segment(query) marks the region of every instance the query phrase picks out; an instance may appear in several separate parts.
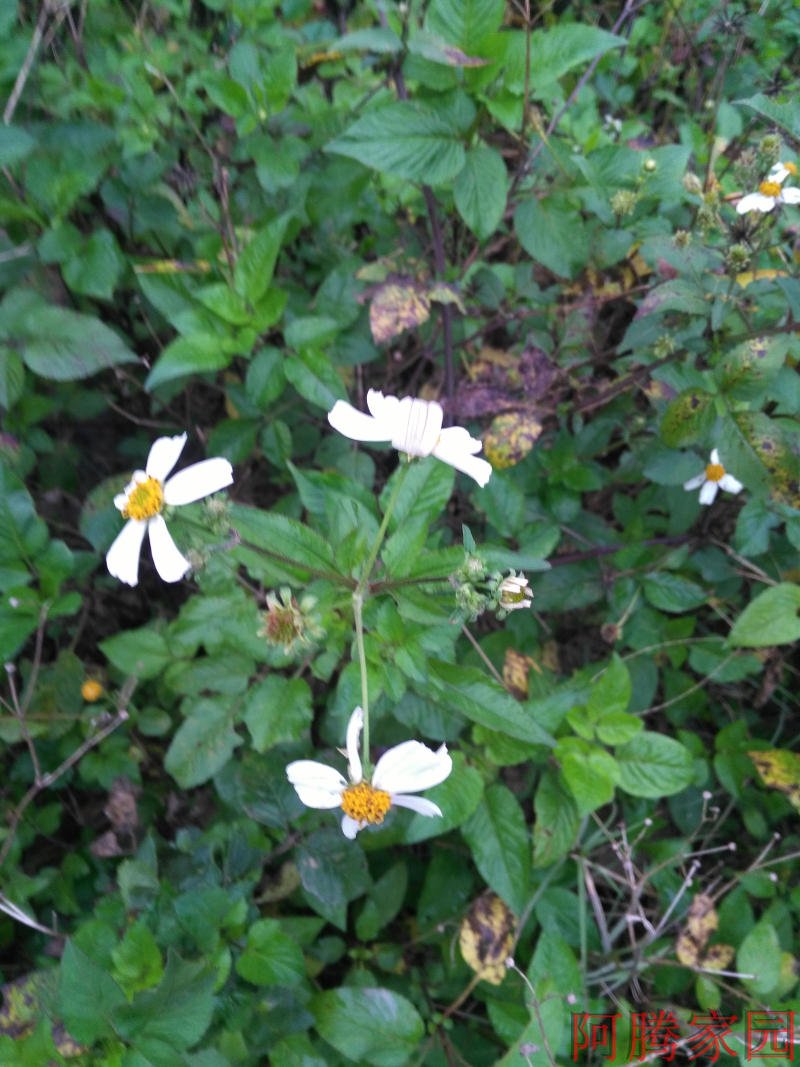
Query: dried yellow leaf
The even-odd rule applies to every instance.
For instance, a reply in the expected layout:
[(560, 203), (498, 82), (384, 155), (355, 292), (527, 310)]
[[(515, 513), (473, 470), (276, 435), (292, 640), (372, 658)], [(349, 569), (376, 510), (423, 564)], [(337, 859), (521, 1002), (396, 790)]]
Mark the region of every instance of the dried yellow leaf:
[(490, 891), (477, 898), (464, 918), (460, 927), (459, 944), (463, 958), (481, 979), (495, 985), (501, 984), (506, 973), (506, 960), (511, 952), (516, 921), (515, 917), (503, 900), (496, 894)]
[(764, 784), (782, 792), (796, 810), (800, 811), (800, 755), (784, 750), (767, 750), (763, 751), (751, 751), (747, 753), (754, 764)]

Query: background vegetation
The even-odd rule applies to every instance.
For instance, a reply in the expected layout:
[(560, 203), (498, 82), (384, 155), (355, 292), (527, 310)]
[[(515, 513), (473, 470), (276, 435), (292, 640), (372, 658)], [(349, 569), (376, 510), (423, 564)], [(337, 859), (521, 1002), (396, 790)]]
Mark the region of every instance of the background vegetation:
[[(631, 1060), (631, 1011), (671, 1011), (684, 1044), (695, 1013), (732, 1016), (727, 1042), (745, 1063), (745, 1012), (798, 1009), (795, 946), (800, 916), (795, 642), (800, 636), (800, 435), (798, 207), (737, 214), (736, 205), (800, 146), (800, 10), (794, 5), (675, 0), (532, 4), (527, 0), (157, 0), (26, 0), (0, 5), (0, 431), (0, 650), (3, 678), (0, 963), (4, 985), (0, 1056), (3, 1067), (71, 1063), (105, 1067), (554, 1064), (571, 1060), (572, 1012), (618, 1012), (616, 1064)], [(355, 445), (329, 428), (325, 415), (340, 397), (363, 409), (367, 388), (440, 399), (451, 421), (480, 433), (495, 472), (484, 490), (432, 457), (412, 466), (396, 506), (364, 611), (374, 753), (412, 736), (452, 750), (454, 773), (431, 793), (442, 820), (399, 812), (348, 842), (332, 813), (305, 810), (284, 774), (289, 760), (313, 756), (338, 765), (346, 721), (361, 695), (350, 598), (393, 485), (396, 451)], [(189, 431), (185, 461), (226, 455), (236, 470), (230, 493), (180, 510), (170, 527), (195, 567), (194, 579), (166, 586), (145, 557), (134, 589), (109, 577), (102, 558), (122, 524), (113, 501), (157, 437)], [(490, 573), (526, 569), (535, 590), (534, 609), (471, 619), (451, 584), (473, 539)], [(704, 507), (682, 484), (703, 470), (713, 447), (744, 489)], [(269, 630), (267, 592), (295, 597), (305, 644)]]

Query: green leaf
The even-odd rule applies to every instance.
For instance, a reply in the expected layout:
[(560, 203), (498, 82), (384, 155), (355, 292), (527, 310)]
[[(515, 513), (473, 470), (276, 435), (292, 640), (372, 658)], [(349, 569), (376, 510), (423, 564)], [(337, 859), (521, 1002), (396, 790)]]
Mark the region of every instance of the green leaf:
[(484, 240), (493, 234), (501, 222), (506, 204), (508, 185), (507, 172), (502, 157), (495, 149), (480, 145), (467, 153), (465, 162), (454, 183), (454, 199), (457, 210), (466, 224), (480, 240)]
[(472, 816), (461, 826), (461, 831), (470, 848), (475, 864), (484, 880), (511, 908), (517, 915), (521, 914), (527, 902), (530, 846), (524, 815), (514, 795), (503, 784), (496, 784), (488, 787)]
[(242, 740), (233, 729), (230, 710), (213, 699), (201, 699), (193, 706), (191, 715), (180, 726), (172, 739), (164, 760), (165, 769), (171, 774), (182, 788), (186, 789), (206, 782), (226, 764)]
[(322, 1037), (350, 1062), (368, 1064), (372, 1067), (402, 1067), (417, 1049), (424, 1032), (423, 1022), (414, 1006), (404, 997), (385, 988), (355, 988), (343, 987), (318, 994), (311, 1002), (310, 1009), (314, 1016), (317, 1030)]
[[(479, 772), (474, 767), (468, 766), (462, 754), (455, 752), (453, 756), (453, 770), (448, 778), (438, 786), (425, 792), (425, 796), (438, 805), (443, 813), (442, 817), (427, 817), (416, 813), (409, 817), (398, 810), (393, 827), (387, 831), (387, 840), (389, 835), (407, 844), (414, 844), (445, 833), (461, 825), (475, 810), (483, 792), (483, 781)], [(375, 833), (368, 836), (364, 843), (368, 848), (372, 839), (382, 844), (382, 835)]]
[(688, 749), (671, 737), (648, 731), (643, 731), (627, 743), (614, 751), (619, 771), (619, 785), (626, 792), (635, 796), (654, 798), (671, 795), (685, 789), (694, 779), (694, 769), (692, 756)]
[[(795, 453), (792, 441), (779, 424), (761, 411), (741, 411), (734, 414), (733, 422), (744, 440), (746, 453), (745, 462), (747, 466), (742, 474), (742, 480), (752, 476), (754, 459), (757, 470), (760, 463), (770, 475), (769, 488), (771, 497), (796, 509), (800, 509), (800, 464)], [(739, 471), (738, 460), (735, 469)]]
[(126, 675), (134, 675), (141, 680), (156, 677), (173, 659), (163, 636), (152, 629), (146, 627), (117, 634), (100, 643), (99, 648), (112, 664)]
[(505, 5), (503, 0), (433, 0), (426, 12), (424, 29), (459, 47), (469, 54), (473, 54), (488, 35), (496, 31), (501, 24)]
[(233, 506), (231, 510), (232, 523), (244, 540), (251, 542), (258, 548), (273, 552), (291, 564), (333, 577), (337, 577), (333, 551), (329, 543), (321, 536), (298, 521), (276, 512), (267, 513), (258, 509), (242, 506)]
[(126, 1003), (125, 994), (116, 982), (71, 941), (67, 941), (61, 962), (59, 995), (60, 1011), (67, 1029), (77, 1041), (88, 1044), (114, 1036), (112, 1017), (115, 1010)]
[(272, 674), (248, 690), (242, 709), (242, 716), (250, 732), (255, 750), (261, 754), (277, 743), (300, 739), (312, 720), (311, 694), (306, 682), (301, 679), (289, 679), (277, 674)]
[(706, 436), (712, 428), (715, 417), (715, 410), (712, 396), (703, 389), (691, 388), (680, 393), (668, 406), (663, 417), (660, 428), (663, 441), (670, 447), (676, 447), (693, 443)]
[(464, 166), (465, 154), (460, 132), (450, 116), (440, 110), (408, 101), (397, 101), (365, 114), (327, 147), (326, 151), (352, 158), (369, 167), (392, 176), (436, 186), (451, 181)]
[(73, 291), (103, 300), (110, 300), (125, 265), (125, 261), (111, 232), (104, 228), (95, 232), (90, 236), (81, 252), (67, 261), (63, 268), (63, 275), (66, 283)]
[(122, 940), (112, 951), (111, 956), (115, 970), (115, 976), (129, 996), (138, 991), (158, 984), (164, 973), (161, 953), (151, 932), (142, 920), (138, 920), (129, 927)]
[(707, 592), (695, 583), (670, 572), (662, 571), (653, 573), (644, 578), (643, 587), (646, 598), (653, 606), (661, 610), (677, 614), (688, 611), (707, 602)]
[(533, 259), (560, 277), (571, 278), (585, 266), (588, 250), (587, 232), (576, 211), (554, 197), (539, 200), (533, 196), (529, 196), (518, 204), (514, 214), (514, 229), (521, 244)]
[(566, 855), (575, 843), (580, 823), (580, 817), (574, 797), (564, 787), (558, 775), (550, 769), (545, 769), (543, 773), (534, 798), (533, 868), (548, 867)]
[(584, 816), (612, 799), (615, 784), (619, 778), (619, 772), (614, 758), (603, 749), (578, 738), (566, 738), (560, 741), (555, 753), (556, 757), (560, 762), (563, 777), (576, 801), (579, 814)]
[(280, 923), (274, 919), (262, 919), (256, 921), (248, 930), (246, 948), (236, 962), (236, 973), (255, 985), (295, 986), (305, 978), (305, 965), (302, 951), (288, 935), (281, 930)]
[(9, 125), (0, 125), (0, 168), (8, 167), (24, 158), (32, 151), (36, 144), (33, 137), (21, 128)]
[(408, 870), (405, 861), (401, 860), (389, 868), (372, 887), (356, 920), (355, 928), (357, 937), (362, 941), (371, 941), (377, 937), (381, 929), (394, 919), (402, 906), (408, 883)]
[(282, 217), (273, 220), (254, 234), (237, 259), (234, 270), (234, 287), (237, 293), (252, 305), (256, 306), (269, 289), (287, 225), (287, 219)]
[(124, 1004), (114, 1011), (115, 1028), (125, 1038), (141, 1049), (145, 1041), (164, 1044), (170, 1048), (181, 1051), (190, 1047), (198, 1042), (210, 1024), (214, 1006), (213, 993), (215, 974), (203, 960), (185, 961), (174, 950), (170, 949), (163, 979), (156, 989), (137, 993), (131, 1004)]
[(630, 740), (643, 729), (643, 721), (636, 716), (625, 712), (610, 712), (601, 715), (595, 723), (595, 731), (598, 738), (603, 744), (610, 745), (622, 744)]
[(18, 353), (12, 350), (6, 350), (0, 362), (0, 408), (10, 409), (19, 399), (22, 394), (24, 383), (24, 369), (22, 361)]
[(232, 352), (224, 351), (220, 338), (212, 334), (193, 334), (176, 338), (163, 351), (145, 380), (145, 389), (151, 390), (177, 378), (195, 374), (210, 373), (228, 366), (232, 358)]
[(11, 297), (6, 297), (0, 313), (0, 336), (13, 336), (15, 347), (27, 367), (36, 374), (49, 380), (68, 381), (85, 378), (116, 366), (138, 362), (137, 358), (114, 331), (95, 318), (60, 307), (51, 307), (38, 302), (11, 313), (7, 319), (3, 313), (12, 305)]
[(784, 582), (768, 588), (755, 597), (738, 617), (728, 637), (728, 643), (735, 647), (762, 647), (792, 643), (800, 638), (800, 585)]
[(368, 51), (380, 54), (392, 54), (401, 51), (403, 46), (402, 40), (389, 26), (363, 29), (348, 33), (336, 39), (329, 47), (330, 52)]
[(734, 101), (735, 105), (746, 107), (754, 111), (763, 118), (771, 125), (776, 125), (784, 130), (794, 140), (800, 139), (800, 102), (792, 95), (785, 101), (773, 99), (760, 92), (751, 97)]
[(533, 30), (530, 42), (530, 65), (535, 85), (540, 86), (545, 82), (554, 82), (574, 68), (592, 60), (615, 48), (626, 47), (628, 43), (626, 38), (612, 34), (595, 26), (577, 23), (559, 24), (547, 30)]
[(739, 946), (736, 957), (736, 970), (742, 973), (754, 975), (757, 977), (741, 979), (752, 996), (763, 997), (768, 996), (779, 983), (781, 974), (781, 947), (776, 930), (770, 922), (762, 919), (750, 931)]
[(790, 343), (788, 337), (775, 337), (771, 338), (755, 337), (731, 350), (720, 365), (719, 374), (721, 389), (737, 400), (750, 400), (758, 397), (775, 377), (783, 365)]
[(336, 400), (346, 398), (346, 393), (341, 378), (326, 355), (318, 349), (306, 348), (298, 355), (287, 355), (283, 361), (283, 372), (288, 382), (293, 385), (299, 394), (311, 403), (327, 411), (331, 410)]
[(371, 884), (364, 854), (359, 847), (344, 837), (337, 821), (336, 826), (327, 826), (309, 835), (295, 853), (297, 868), (308, 901), (316, 912), (344, 931), (347, 923), (347, 903), (364, 894)]
[(499, 685), (488, 680), (482, 671), (475, 668), (431, 660), (430, 665), (433, 694), (448, 703), (451, 708), (469, 719), (493, 730), (500, 730), (523, 741), (532, 741), (552, 747), (555, 743), (553, 738), (535, 721), (528, 716), (520, 705)]
[(598, 720), (601, 716), (613, 713), (625, 712), (630, 701), (631, 689), (630, 676), (626, 665), (615, 652), (609, 665), (603, 672), (598, 681), (593, 685), (587, 707), (587, 714), (592, 721)]

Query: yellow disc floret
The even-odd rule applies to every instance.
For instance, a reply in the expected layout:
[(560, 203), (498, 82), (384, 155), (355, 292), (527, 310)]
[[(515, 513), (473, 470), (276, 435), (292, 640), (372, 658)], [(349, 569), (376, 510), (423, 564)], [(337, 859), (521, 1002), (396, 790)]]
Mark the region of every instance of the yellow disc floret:
[(725, 473), (724, 467), (720, 464), (711, 463), (706, 467), (705, 474), (706, 479), (711, 482), (719, 482), (724, 477)]
[(797, 176), (798, 172), (798, 166), (793, 162), (790, 161), (788, 162), (781, 163), (781, 166), (785, 168), (792, 176)]
[(97, 680), (91, 679), (86, 679), (81, 686), (81, 694), (85, 702), (92, 703), (98, 700), (103, 695), (103, 687)]
[(376, 789), (367, 782), (363, 781), (357, 784), (347, 787), (342, 794), (341, 807), (345, 814), (359, 823), (381, 824), (391, 805), (391, 798), (389, 793)]
[(762, 195), (775, 198), (779, 197), (781, 192), (781, 186), (780, 182), (767, 180), (760, 183), (758, 187), (758, 190)]
[(128, 495), (122, 514), (124, 519), (132, 518), (136, 520), (143, 520), (151, 518), (162, 510), (164, 496), (161, 482), (153, 477), (147, 477), (144, 481), (138, 482)]

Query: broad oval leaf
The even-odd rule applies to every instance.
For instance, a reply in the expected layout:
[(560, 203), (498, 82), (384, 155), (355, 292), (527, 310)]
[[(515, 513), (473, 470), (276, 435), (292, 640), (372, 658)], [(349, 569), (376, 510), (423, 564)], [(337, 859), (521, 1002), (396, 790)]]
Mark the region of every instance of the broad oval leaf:
[(736, 647), (763, 647), (790, 643), (800, 639), (800, 586), (785, 582), (764, 590), (748, 605), (736, 621), (728, 638), (728, 643)]
[(321, 993), (312, 1000), (310, 1006), (319, 1034), (351, 1063), (368, 1064), (372, 1067), (402, 1067), (417, 1048), (424, 1032), (423, 1022), (413, 1004), (404, 997), (387, 989), (343, 987)]
[(693, 760), (690, 752), (675, 739), (649, 731), (643, 731), (626, 744), (614, 750), (619, 772), (619, 786), (626, 792), (634, 796), (657, 798), (680, 792), (692, 782), (694, 775)]

